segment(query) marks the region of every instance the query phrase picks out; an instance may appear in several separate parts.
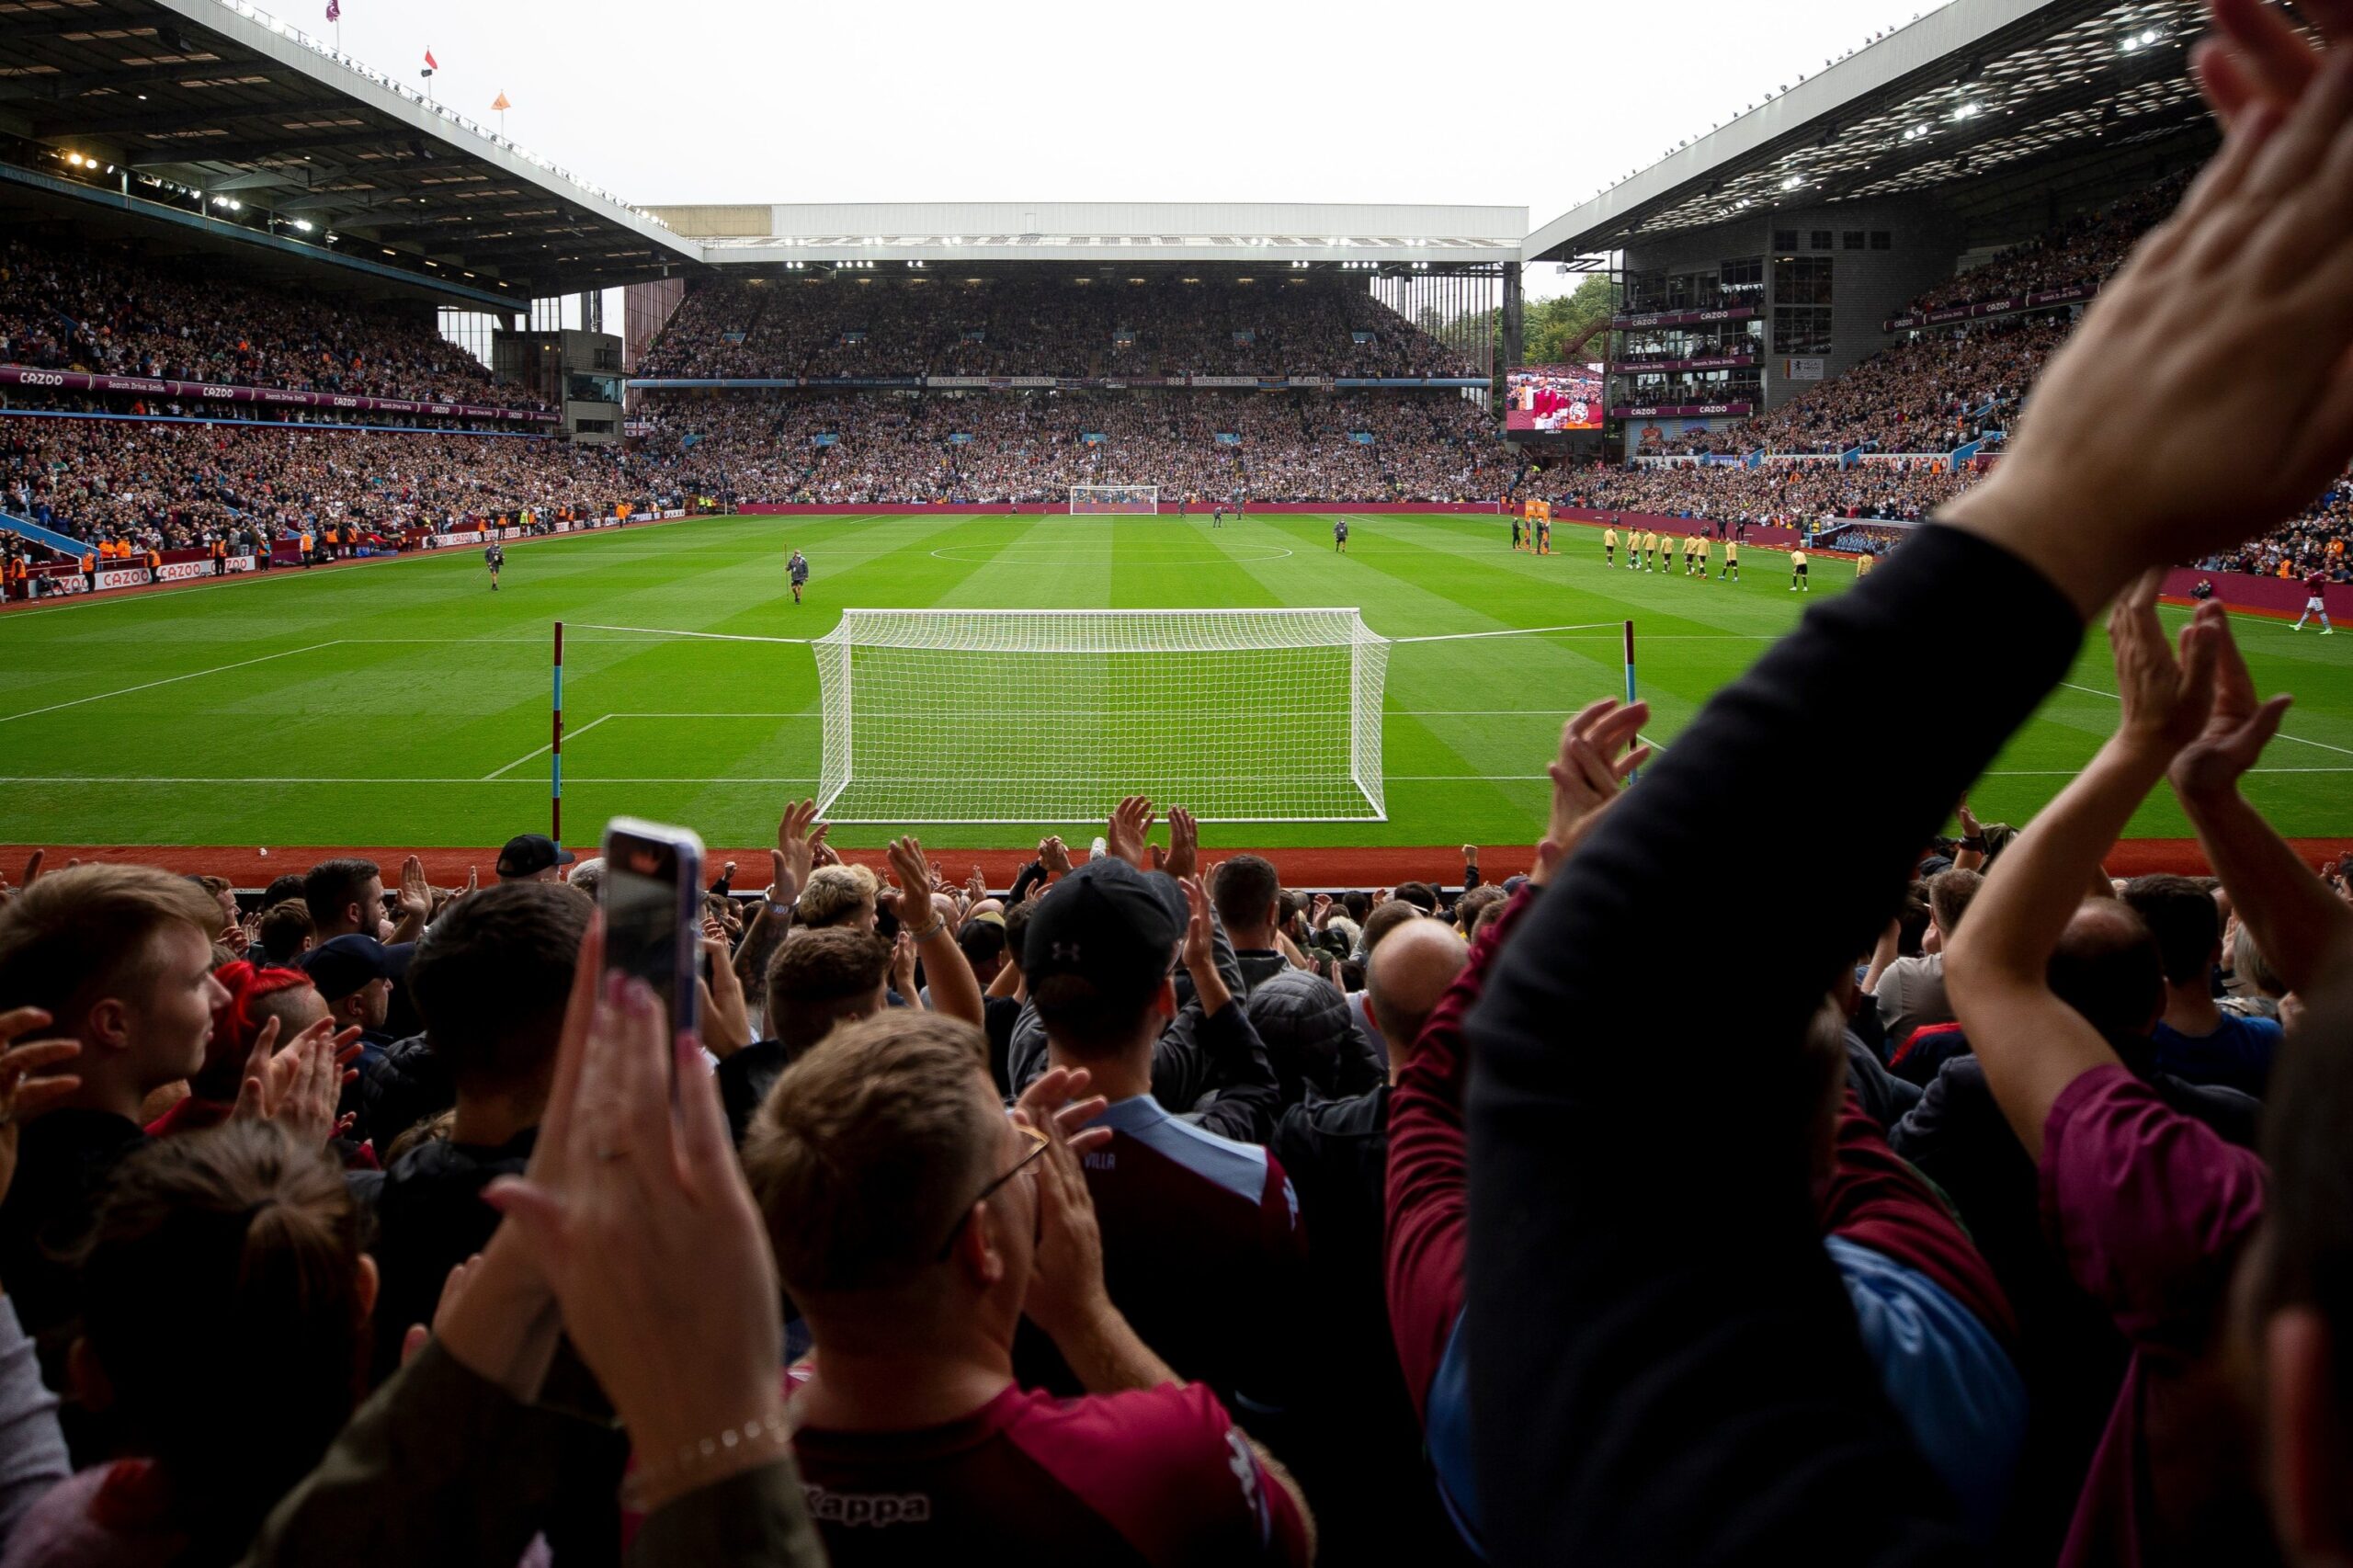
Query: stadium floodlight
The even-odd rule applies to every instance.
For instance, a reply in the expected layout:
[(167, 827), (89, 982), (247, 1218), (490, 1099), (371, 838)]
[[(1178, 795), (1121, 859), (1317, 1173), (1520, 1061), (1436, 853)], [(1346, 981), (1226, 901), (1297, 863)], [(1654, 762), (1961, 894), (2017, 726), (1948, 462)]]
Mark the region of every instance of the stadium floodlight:
[[(1356, 608), (1191, 610), (846, 610), (835, 631), (813, 642), (821, 690), (823, 741), (819, 808), (834, 822), (1066, 824), (1100, 817), (1108, 802), (1135, 792), (1189, 809), (1203, 821), (1385, 821), (1381, 718), (1390, 642), (1370, 630)], [(1015, 747), (1005, 746), (1000, 716), (971, 699), (974, 689), (1018, 691), (1027, 710), (1052, 716)]]

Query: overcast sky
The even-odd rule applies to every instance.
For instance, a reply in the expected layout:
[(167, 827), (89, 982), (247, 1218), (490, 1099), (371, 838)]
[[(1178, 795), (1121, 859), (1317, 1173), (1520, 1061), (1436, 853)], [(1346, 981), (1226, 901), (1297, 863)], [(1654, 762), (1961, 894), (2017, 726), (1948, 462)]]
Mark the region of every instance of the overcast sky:
[[(485, 122), (501, 90), (512, 100), (507, 134), (580, 176), (642, 204), (710, 201), (1209, 199), (1526, 205), (1536, 226), (1776, 87), (1929, 8), (1929, 0), (1683, 0), (1677, 5), (1441, 6), (1311, 0), (1018, 1), (996, 5), (899, 0), (343, 0), (342, 47), (381, 70), (414, 76), (429, 47), (441, 66), (430, 84), (436, 97)], [(308, 31), (332, 38), (323, 0), (260, 0)], [(1529, 277), (1531, 291), (1554, 291), (1548, 266)]]

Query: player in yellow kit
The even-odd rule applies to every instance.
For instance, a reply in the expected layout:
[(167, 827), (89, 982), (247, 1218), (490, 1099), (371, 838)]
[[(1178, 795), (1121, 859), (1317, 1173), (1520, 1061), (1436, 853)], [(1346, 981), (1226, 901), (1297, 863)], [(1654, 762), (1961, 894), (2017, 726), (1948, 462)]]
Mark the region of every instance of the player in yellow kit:
[(1678, 551), (1677, 541), (1670, 535), (1661, 534), (1658, 553), (1658, 570), (1663, 574), (1670, 571)]
[(1795, 549), (1790, 553), (1792, 574), (1790, 591), (1810, 591), (1806, 552), (1802, 549)]
[(1618, 542), (1618, 536), (1614, 527), (1605, 528), (1603, 538), (1605, 551), (1605, 565), (1614, 567), (1614, 556)]
[(1738, 542), (1728, 539), (1724, 553), (1723, 566), (1719, 574), (1719, 581), (1727, 577), (1732, 581), (1738, 582)]
[(1697, 574), (1700, 580), (1705, 581), (1708, 576), (1708, 567), (1711, 543), (1706, 536), (1700, 536), (1697, 542)]
[(1856, 575), (1859, 580), (1869, 575), (1873, 569), (1875, 562), (1875, 557), (1867, 552), (1858, 558), (1856, 565)]
[(1643, 539), (1643, 571), (1652, 571), (1659, 544), (1659, 537), (1654, 530), (1645, 530)]

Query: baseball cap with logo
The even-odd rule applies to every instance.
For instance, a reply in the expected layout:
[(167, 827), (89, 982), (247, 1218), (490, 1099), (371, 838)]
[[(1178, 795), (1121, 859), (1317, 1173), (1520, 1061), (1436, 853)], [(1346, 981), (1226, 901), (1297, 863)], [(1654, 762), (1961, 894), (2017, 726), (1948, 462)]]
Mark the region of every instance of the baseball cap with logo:
[(1033, 991), (1057, 976), (1071, 975), (1091, 982), (1099, 992), (1126, 995), (1147, 991), (1167, 976), (1189, 916), (1184, 892), (1169, 876), (1145, 873), (1115, 858), (1100, 857), (1091, 859), (1054, 885), (1033, 907), (1022, 942), (1023, 970)]
[(549, 836), (527, 833), (511, 838), (502, 850), (495, 866), (496, 874), (503, 880), (519, 880), (531, 877), (556, 867), (574, 863), (576, 858), (572, 852), (562, 849)]

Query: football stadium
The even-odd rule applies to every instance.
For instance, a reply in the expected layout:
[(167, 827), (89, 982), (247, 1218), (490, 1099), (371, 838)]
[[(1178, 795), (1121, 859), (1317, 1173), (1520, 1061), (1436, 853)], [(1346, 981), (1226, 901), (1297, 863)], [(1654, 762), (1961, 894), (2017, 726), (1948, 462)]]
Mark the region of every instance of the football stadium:
[(1952, 0), (1832, 53), (1569, 208), (1323, 200), (1308, 159), (1294, 200), (798, 200), (615, 195), (460, 109), (319, 25), (231, 0), (0, 0), (0, 1563), (1222, 1562), (2340, 1562), (2353, 1412), (2353, 74), (2345, 0)]

